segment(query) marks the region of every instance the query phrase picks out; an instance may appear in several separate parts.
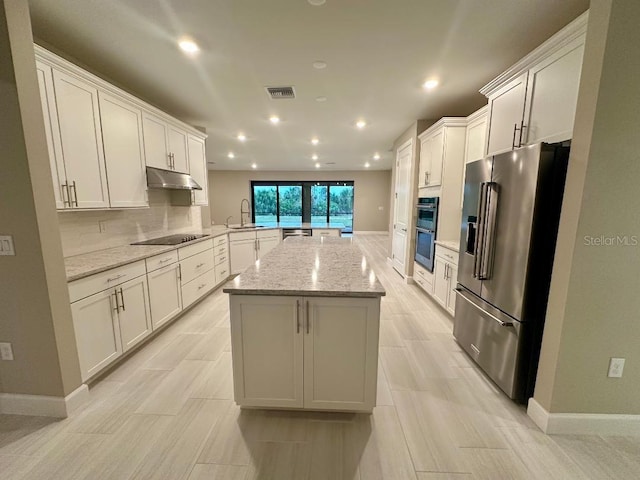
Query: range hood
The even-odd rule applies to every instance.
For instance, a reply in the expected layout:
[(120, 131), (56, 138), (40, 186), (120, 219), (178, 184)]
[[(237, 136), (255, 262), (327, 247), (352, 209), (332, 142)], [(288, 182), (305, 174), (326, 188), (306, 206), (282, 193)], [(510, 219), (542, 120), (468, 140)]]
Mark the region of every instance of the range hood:
[(148, 187), (151, 188), (175, 190), (202, 190), (202, 187), (188, 174), (151, 167), (146, 167), (147, 183)]

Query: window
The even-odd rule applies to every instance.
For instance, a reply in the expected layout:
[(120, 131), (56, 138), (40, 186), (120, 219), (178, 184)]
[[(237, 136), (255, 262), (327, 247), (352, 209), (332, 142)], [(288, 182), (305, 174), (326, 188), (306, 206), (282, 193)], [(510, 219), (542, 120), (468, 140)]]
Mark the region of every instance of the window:
[(354, 181), (331, 182), (323, 181), (316, 182), (264, 181), (252, 181), (252, 188), (253, 222), (260, 224), (280, 222), (285, 224), (289, 223), (296, 225), (303, 222), (318, 223), (340, 223), (344, 225), (343, 233), (352, 233), (353, 226)]

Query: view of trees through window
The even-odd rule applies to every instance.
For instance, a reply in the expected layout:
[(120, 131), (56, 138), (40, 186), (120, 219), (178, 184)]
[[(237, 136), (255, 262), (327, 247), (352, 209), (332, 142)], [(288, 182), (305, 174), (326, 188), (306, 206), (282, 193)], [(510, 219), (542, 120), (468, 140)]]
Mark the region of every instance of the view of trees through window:
[(352, 181), (330, 182), (262, 182), (254, 181), (252, 185), (253, 204), (253, 222), (261, 224), (278, 222), (296, 224), (303, 222), (322, 223), (328, 222), (345, 224), (344, 233), (352, 232), (353, 224), (354, 185)]

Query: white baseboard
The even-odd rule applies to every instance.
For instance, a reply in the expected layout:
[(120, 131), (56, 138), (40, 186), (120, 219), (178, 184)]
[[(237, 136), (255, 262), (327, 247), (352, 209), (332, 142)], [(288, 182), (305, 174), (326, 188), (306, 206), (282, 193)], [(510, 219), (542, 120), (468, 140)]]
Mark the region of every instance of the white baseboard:
[(548, 413), (534, 398), (530, 398), (528, 403), (527, 414), (542, 431), (547, 434), (605, 435), (640, 435), (640, 415), (608, 414)]
[(86, 384), (82, 385), (65, 397), (22, 394), (0, 393), (0, 414), (8, 414), (38, 416), (65, 418), (87, 401), (88, 397), (88, 388)]

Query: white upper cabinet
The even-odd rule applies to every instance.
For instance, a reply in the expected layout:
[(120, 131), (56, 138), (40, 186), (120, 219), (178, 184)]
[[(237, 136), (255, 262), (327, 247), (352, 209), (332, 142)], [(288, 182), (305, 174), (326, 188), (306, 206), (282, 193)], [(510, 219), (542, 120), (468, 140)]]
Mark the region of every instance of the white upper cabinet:
[(148, 166), (185, 173), (189, 173), (189, 167), (187, 145), (187, 132), (180, 128), (149, 112), (143, 112), (143, 122), (144, 144), (146, 155), (146, 164)]
[(526, 83), (528, 74), (524, 73), (489, 96), (489, 103), (490, 115), (488, 131), (487, 154), (492, 155), (511, 150), (519, 146), (521, 142), (520, 131), (522, 127), (524, 105), (526, 94)]
[(188, 135), (188, 155), (190, 171), (189, 173), (202, 188), (202, 190), (195, 190), (193, 193), (194, 197), (192, 203), (195, 205), (204, 206), (208, 205), (208, 178), (205, 153), (205, 143), (203, 139), (196, 137), (192, 135)]
[(143, 112), (143, 133), (146, 165), (152, 167), (163, 169), (171, 169), (171, 161), (167, 141), (167, 125), (163, 120), (156, 116), (147, 112)]
[(60, 134), (57, 115), (57, 110), (55, 102), (55, 94), (51, 67), (42, 63), (37, 61), (36, 68), (44, 120), (45, 132), (47, 143), (56, 204), (56, 208), (62, 209), (69, 205), (69, 200), (67, 196), (66, 183), (66, 175), (61, 147)]
[(467, 163), (484, 158), (484, 152), (486, 136), (487, 110), (486, 106), (471, 114), (467, 119), (465, 153), (465, 163)]
[(66, 186), (71, 206), (77, 208), (109, 208), (109, 201), (104, 159), (98, 100), (98, 91), (96, 87), (74, 76), (53, 69), (53, 76), (63, 158), (66, 174)]
[(145, 165), (142, 135), (142, 118), (141, 109), (127, 102), (123, 102), (111, 95), (100, 92), (99, 96), (102, 125), (102, 133), (111, 207), (148, 207)]
[(579, 17), (481, 90), (488, 98), (489, 104), (486, 147), (485, 151), (486, 155), (493, 155), (514, 149), (524, 145), (542, 142), (557, 142), (572, 139), (575, 112), (584, 50), (588, 11)]
[(572, 137), (584, 48), (584, 38), (579, 38), (542, 62), (530, 69), (525, 107), (524, 123), (526, 127), (523, 134), (524, 143), (551, 142), (564, 141)]
[[(60, 210), (148, 207), (146, 180), (146, 165), (184, 173), (190, 172), (190, 154), (194, 159), (194, 175), (205, 179), (202, 183), (206, 186), (206, 163), (204, 151), (204, 134), (184, 124), (99, 78), (85, 71), (35, 44), (36, 65), (56, 206)], [(207, 205), (207, 190), (193, 197), (193, 204)]]
[(426, 136), (420, 136), (421, 147), (420, 148), (419, 181), (419, 188), (428, 187), (433, 187), (441, 185), (442, 181), (443, 164), (444, 156), (444, 128), (438, 128), (436, 131), (428, 130), (429, 134)]
[(168, 146), (172, 161), (172, 169), (178, 172), (185, 173), (189, 173), (189, 167), (187, 139), (187, 132), (173, 125), (169, 124), (167, 129), (168, 135)]

